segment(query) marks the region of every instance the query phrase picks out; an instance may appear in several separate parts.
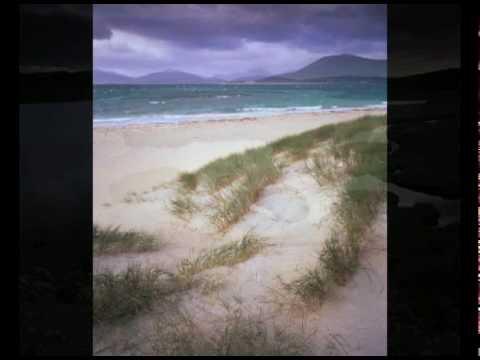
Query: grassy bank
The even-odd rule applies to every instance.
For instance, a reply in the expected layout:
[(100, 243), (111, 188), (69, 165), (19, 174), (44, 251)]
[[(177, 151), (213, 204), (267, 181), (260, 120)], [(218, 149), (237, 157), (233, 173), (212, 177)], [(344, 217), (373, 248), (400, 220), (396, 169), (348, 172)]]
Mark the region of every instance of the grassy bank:
[(386, 117), (380, 117), (364, 121), (355, 121), (336, 128), (332, 135), (331, 142), (327, 148), (327, 153), (321, 156), (333, 159), (338, 166), (326, 170), (321, 168), (322, 160), (313, 161), (313, 165), (309, 167), (309, 171), (319, 184), (336, 181), (341, 185), (340, 196), (334, 210), (335, 222), (331, 236), (327, 241), (318, 257), (317, 265), (295, 281), (285, 287), (308, 302), (315, 301), (323, 301), (331, 288), (336, 285), (344, 285), (359, 267), (359, 258), (362, 245), (375, 218), (379, 207), (385, 201), (386, 195)]
[(100, 274), (94, 275), (93, 282), (93, 318), (95, 323), (104, 322), (111, 322), (130, 317), (135, 315), (142, 311), (151, 309), (155, 301), (167, 296), (175, 291), (177, 287), (174, 279), (172, 275), (158, 269), (150, 268), (143, 268), (139, 266), (129, 266), (126, 271), (115, 273), (108, 271)]
[(201, 272), (215, 267), (226, 266), (232, 266), (245, 261), (258, 254), (261, 250), (265, 248), (266, 244), (264, 240), (252, 234), (246, 234), (241, 240), (233, 241), (218, 247), (208, 250), (193, 258), (185, 259), (178, 265), (177, 276), (182, 282), (191, 283), (195, 275)]
[[(172, 201), (173, 213), (179, 216), (190, 215), (200, 209), (192, 202), (192, 196), (199, 186), (205, 186), (212, 197), (214, 211), (211, 217), (212, 222), (222, 233), (238, 221), (249, 211), (250, 206), (259, 199), (264, 188), (278, 180), (281, 175), (281, 164), (286, 165), (301, 160), (311, 161), (310, 169), (319, 183), (326, 181), (335, 182), (339, 177), (354, 176), (367, 171), (376, 172), (378, 154), (376, 142), (368, 140), (372, 136), (377, 136), (374, 130), (385, 125), (386, 116), (366, 116), (355, 120), (338, 124), (327, 125), (295, 135), (285, 137), (261, 147), (230, 155), (213, 161), (196, 171), (181, 174), (178, 180), (181, 185), (176, 198)], [(321, 147), (327, 149), (320, 154), (313, 152)]]
[(159, 269), (131, 265), (124, 271), (117, 273), (108, 271), (94, 275), (93, 282), (93, 311), (95, 323), (106, 322), (112, 322), (133, 316), (140, 312), (150, 310), (154, 304), (164, 301), (170, 296), (189, 289), (203, 282), (202, 292), (209, 292), (219, 285), (205, 279), (193, 282), (195, 275), (212, 268), (224, 266), (233, 266), (249, 259), (256, 255), (266, 247), (266, 241), (248, 232), (241, 240), (233, 241), (201, 253), (195, 257), (185, 259), (179, 263), (176, 273), (169, 273)]
[(94, 224), (93, 229), (93, 251), (94, 255), (111, 255), (130, 252), (146, 252), (155, 250), (159, 248), (160, 244), (159, 240), (153, 235), (141, 232), (131, 230), (127, 231), (123, 231), (118, 227), (100, 227)]

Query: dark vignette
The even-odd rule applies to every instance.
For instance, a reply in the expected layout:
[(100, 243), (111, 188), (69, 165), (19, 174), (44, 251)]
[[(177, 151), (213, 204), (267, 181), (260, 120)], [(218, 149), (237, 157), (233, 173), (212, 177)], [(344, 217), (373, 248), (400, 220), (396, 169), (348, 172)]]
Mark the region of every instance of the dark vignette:
[(92, 42), (91, 5), (20, 5), (19, 10), (20, 25), (19, 38), (19, 116), (18, 120), (19, 180), (19, 277), (18, 281), (19, 309), (19, 354), (24, 355), (91, 355), (92, 318), (91, 313), (91, 260), (92, 167), (91, 94)]
[(460, 267), (460, 200), (462, 192), (460, 178), (460, 130), (466, 120), (461, 110), (464, 75), (461, 66), (461, 32), (462, 10), (459, 5), (388, 5), (388, 141), (389, 145), (388, 174), (388, 355), (459, 355), (461, 346)]

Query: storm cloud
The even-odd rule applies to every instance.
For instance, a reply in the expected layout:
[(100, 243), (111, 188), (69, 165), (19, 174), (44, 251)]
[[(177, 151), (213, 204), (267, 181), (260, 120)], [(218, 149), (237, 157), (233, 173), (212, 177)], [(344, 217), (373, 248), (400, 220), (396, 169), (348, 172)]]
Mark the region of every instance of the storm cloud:
[(222, 5), (218, 4), (186, 5), (93, 5), (94, 67), (130, 75), (142, 75), (150, 72), (174, 69), (191, 72), (201, 75), (231, 77), (256, 74), (275, 74), (293, 70), (326, 55), (349, 53), (374, 58), (386, 58), (386, 5), (298, 5), (290, 4), (274, 5), (264, 4)]

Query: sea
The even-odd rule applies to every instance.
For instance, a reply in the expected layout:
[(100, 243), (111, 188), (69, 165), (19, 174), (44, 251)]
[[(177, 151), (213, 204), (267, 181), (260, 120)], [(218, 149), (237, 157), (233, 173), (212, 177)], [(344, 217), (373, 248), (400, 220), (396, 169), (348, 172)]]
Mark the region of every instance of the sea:
[(94, 126), (139, 124), (148, 123), (171, 123), (176, 124), (194, 121), (213, 121), (222, 119), (267, 116), (282, 113), (317, 112), (327, 112), (357, 109), (386, 108), (387, 93), (386, 88), (386, 79), (330, 79), (315, 83), (263, 84), (202, 84), (160, 85), (94, 85), (93, 94), (93, 116)]

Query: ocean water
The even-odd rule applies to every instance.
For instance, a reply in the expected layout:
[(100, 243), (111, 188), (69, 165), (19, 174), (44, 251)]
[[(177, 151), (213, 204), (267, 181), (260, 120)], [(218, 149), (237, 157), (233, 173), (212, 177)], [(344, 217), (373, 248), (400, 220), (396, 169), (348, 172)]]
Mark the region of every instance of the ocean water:
[(313, 84), (251, 84), (177, 85), (94, 85), (93, 101), (94, 125), (111, 124), (120, 125), (124, 124), (157, 122), (166, 123), (178, 123), (192, 121), (207, 121), (228, 118), (269, 115), (282, 112), (339, 111), (347, 109), (368, 108), (386, 108), (386, 79), (336, 79)]

